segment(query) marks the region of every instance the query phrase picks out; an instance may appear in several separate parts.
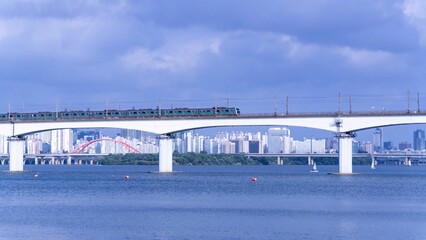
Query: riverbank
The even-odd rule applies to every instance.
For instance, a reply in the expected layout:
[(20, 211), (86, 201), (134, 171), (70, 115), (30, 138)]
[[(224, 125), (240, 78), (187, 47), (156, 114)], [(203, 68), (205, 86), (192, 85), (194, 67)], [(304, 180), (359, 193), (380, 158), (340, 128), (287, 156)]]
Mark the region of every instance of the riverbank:
[[(277, 165), (277, 157), (248, 157), (243, 154), (218, 154), (196, 153), (179, 153), (175, 152), (173, 155), (173, 162), (177, 165)], [(135, 154), (111, 154), (103, 157), (99, 162), (103, 165), (158, 165), (159, 158), (158, 154)], [(282, 157), (281, 159), (284, 165), (307, 165), (307, 157)], [(332, 157), (315, 157), (313, 158), (317, 165), (338, 165), (338, 158)], [(353, 165), (367, 165), (371, 164), (371, 158), (353, 158)]]

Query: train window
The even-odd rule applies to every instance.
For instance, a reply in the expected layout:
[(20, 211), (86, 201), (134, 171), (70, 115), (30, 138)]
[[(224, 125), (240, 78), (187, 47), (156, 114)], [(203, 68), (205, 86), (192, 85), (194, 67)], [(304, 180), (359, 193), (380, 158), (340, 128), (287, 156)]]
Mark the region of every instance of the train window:
[(152, 111), (151, 110), (151, 114), (154, 114), (156, 112)]
[(18, 115), (15, 116), (18, 117), (18, 118), (22, 116), (18, 114)]

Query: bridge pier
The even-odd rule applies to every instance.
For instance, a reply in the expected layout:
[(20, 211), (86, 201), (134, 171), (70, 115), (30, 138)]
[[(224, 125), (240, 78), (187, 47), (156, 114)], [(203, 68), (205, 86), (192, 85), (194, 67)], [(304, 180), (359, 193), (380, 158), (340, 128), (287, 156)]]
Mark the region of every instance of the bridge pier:
[(38, 165), (39, 161), (38, 163), (38, 158), (39, 157), (35, 156), (34, 161), (34, 165)]
[(371, 169), (375, 169), (375, 166), (377, 165), (376, 156), (375, 158), (372, 154), (371, 156)]
[(25, 138), (18, 136), (13, 136), (8, 138), (9, 144), (9, 153), (10, 157), (9, 162), (9, 170), (12, 172), (21, 172), (23, 171), (24, 163), (24, 150)]
[(277, 165), (284, 165), (284, 160), (280, 158), (282, 157), (278, 156), (277, 159)]
[(69, 156), (68, 155), (67, 160), (66, 164), (68, 165), (71, 165), (72, 161), (71, 160), (71, 156)]
[(312, 156), (308, 156), (308, 165), (310, 166), (314, 164), (313, 157)]
[(335, 136), (339, 139), (339, 174), (352, 174), (352, 141), (355, 136), (355, 134), (351, 132), (348, 132), (344, 133), (339, 133)]
[(173, 172), (173, 142), (171, 136), (164, 135), (160, 135), (159, 138), (159, 172), (162, 173), (168, 173)]
[(409, 166), (413, 165), (412, 164), (411, 159), (408, 155), (407, 157), (405, 157), (404, 165)]

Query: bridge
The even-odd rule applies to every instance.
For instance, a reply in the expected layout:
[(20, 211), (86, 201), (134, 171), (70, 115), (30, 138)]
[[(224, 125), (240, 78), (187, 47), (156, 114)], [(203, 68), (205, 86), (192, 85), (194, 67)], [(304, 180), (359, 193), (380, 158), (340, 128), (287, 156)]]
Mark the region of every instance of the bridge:
[(0, 122), (0, 134), (8, 136), (10, 160), (9, 171), (23, 171), (24, 164), (23, 157), (25, 136), (31, 134), (39, 132), (58, 129), (81, 128), (112, 128), (131, 129), (154, 133), (158, 135), (160, 145), (159, 160), (159, 173), (173, 172), (172, 150), (173, 152), (172, 139), (175, 133), (188, 130), (216, 127), (243, 126), (291, 126), (320, 129), (334, 132), (339, 142), (339, 174), (352, 174), (352, 141), (358, 131), (372, 128), (399, 125), (418, 124), (426, 123), (426, 112), (414, 111), (403, 111), (401, 112), (354, 112), (344, 113), (340, 112), (326, 113), (276, 114), (255, 114), (228, 116), (202, 116), (166, 117), (162, 116), (144, 117), (121, 118), (107, 117), (100, 119), (87, 118), (71, 119), (56, 118), (47, 120), (27, 120), (23, 121), (13, 120)]
[[(426, 153), (408, 152), (395, 152), (388, 152), (386, 153), (354, 153), (352, 157), (355, 158), (371, 158), (371, 167), (374, 168), (378, 163), (382, 163), (386, 164), (389, 162), (394, 162), (394, 164), (411, 166), (412, 164), (419, 165), (426, 165)], [(251, 157), (273, 157), (277, 158), (277, 165), (283, 165), (283, 158), (307, 158), (307, 165), (313, 165), (316, 158), (332, 158), (339, 157), (339, 153), (304, 153), (300, 154), (296, 153), (290, 153), (286, 154), (280, 153), (261, 153), (263, 154), (255, 153), (249, 153), (244, 156)]]
[[(98, 154), (76, 153), (69, 153), (71, 154), (65, 153), (50, 153), (48, 154), (25, 154), (23, 158), (24, 164), (44, 165), (48, 164), (49, 165), (84, 165), (88, 164), (90, 165), (99, 164), (100, 157), (108, 155), (109, 154)], [(10, 164), (10, 160), (9, 155), (5, 154), (0, 154), (0, 165)]]

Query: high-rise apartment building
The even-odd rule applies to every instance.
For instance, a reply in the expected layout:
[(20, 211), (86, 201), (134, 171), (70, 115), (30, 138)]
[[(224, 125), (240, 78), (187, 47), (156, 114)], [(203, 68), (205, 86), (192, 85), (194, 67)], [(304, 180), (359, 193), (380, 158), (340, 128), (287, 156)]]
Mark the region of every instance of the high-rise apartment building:
[(268, 131), (268, 153), (290, 153), (292, 149), (291, 144), (292, 140), (290, 136), (290, 130), (284, 127), (282, 128), (269, 128)]
[(372, 145), (373, 143), (374, 152), (381, 152), (383, 148), (383, 141), (382, 130), (380, 128), (376, 128), (373, 133), (373, 140)]
[(419, 129), (413, 132), (413, 149), (416, 150), (425, 150), (426, 146), (425, 145), (426, 142), (425, 137), (425, 131), (420, 129)]
[(61, 129), (57, 130), (52, 130), (51, 133), (51, 152), (54, 153), (64, 153), (69, 152), (74, 149), (73, 148), (73, 133), (72, 129)]

